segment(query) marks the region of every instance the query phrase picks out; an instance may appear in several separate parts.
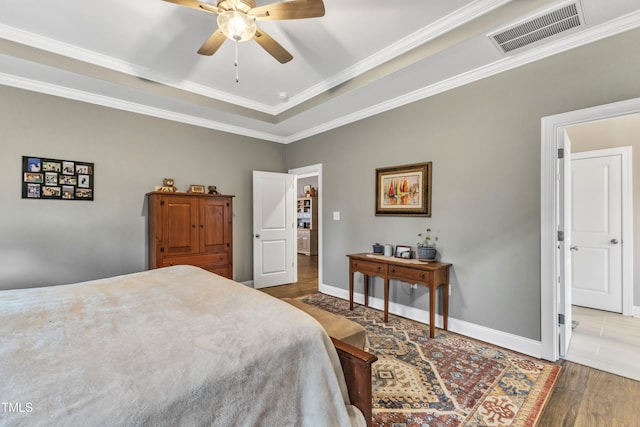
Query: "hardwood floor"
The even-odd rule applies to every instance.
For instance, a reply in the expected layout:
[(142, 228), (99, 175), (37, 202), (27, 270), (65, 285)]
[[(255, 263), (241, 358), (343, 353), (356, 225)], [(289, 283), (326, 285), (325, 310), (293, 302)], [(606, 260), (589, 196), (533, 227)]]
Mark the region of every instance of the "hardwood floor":
[[(640, 382), (567, 361), (560, 361), (562, 369), (553, 392), (536, 426), (543, 427), (640, 427), (640, 402)], [(317, 256), (313, 257), (298, 255), (298, 283), (261, 289), (266, 293), (281, 298), (287, 297), (294, 298), (318, 292)]]
[(560, 361), (562, 369), (551, 397), (541, 416), (537, 425), (541, 427), (569, 426), (584, 427), (612, 427), (616, 426), (625, 427), (640, 426), (640, 421), (638, 403), (640, 399), (640, 382), (567, 361)]
[(297, 254), (298, 270), (298, 280), (296, 283), (260, 289), (264, 292), (278, 298), (295, 298), (311, 294), (318, 292), (318, 256), (308, 256)]

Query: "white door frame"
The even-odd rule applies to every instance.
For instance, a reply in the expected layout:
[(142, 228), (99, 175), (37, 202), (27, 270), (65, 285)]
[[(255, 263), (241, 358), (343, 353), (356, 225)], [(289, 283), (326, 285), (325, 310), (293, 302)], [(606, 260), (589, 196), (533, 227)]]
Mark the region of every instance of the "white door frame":
[[(640, 113), (640, 97), (629, 100), (555, 115), (542, 118), (541, 123), (541, 257), (540, 273), (541, 281), (541, 357), (548, 360), (555, 361), (559, 359), (559, 352), (557, 326), (558, 312), (558, 280), (559, 268), (556, 252), (558, 243), (556, 226), (557, 222), (556, 182), (558, 178), (557, 161), (558, 138), (563, 135), (567, 126), (626, 115)], [(623, 304), (623, 314), (630, 315), (633, 309), (633, 298), (626, 298)], [(623, 265), (632, 266), (632, 258), (627, 260), (627, 255), (623, 254)]]
[(323, 227), (323, 206), (322, 199), (323, 201), (322, 174), (322, 164), (316, 164), (298, 168), (290, 169), (288, 173), (297, 175), (297, 179), (313, 176), (318, 176), (318, 182), (317, 196), (318, 212), (317, 218), (318, 234), (317, 239), (318, 247), (318, 284), (319, 290), (323, 283), (323, 239), (322, 237), (324, 228)]
[(572, 227), (572, 199), (571, 182), (572, 178), (571, 169), (571, 140), (565, 130), (558, 135), (557, 143), (559, 148), (563, 150), (564, 155), (557, 160), (559, 176), (565, 178), (557, 180), (557, 189), (559, 193), (557, 211), (557, 230), (564, 230), (564, 240), (557, 243), (557, 263), (559, 269), (558, 280), (558, 315), (564, 315), (564, 324), (558, 324), (559, 344), (560, 357), (564, 357), (568, 351), (569, 345), (572, 335), (572, 309), (571, 305), (572, 295), (572, 258), (571, 253), (572, 235), (570, 231)]

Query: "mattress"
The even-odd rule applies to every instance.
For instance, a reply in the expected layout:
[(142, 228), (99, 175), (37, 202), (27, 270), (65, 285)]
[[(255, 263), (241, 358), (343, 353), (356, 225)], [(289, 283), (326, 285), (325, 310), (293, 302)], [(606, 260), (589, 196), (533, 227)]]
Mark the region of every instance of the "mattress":
[(366, 426), (363, 415), (350, 404), (339, 360), (329, 337), (316, 321), (288, 304), (256, 290), (193, 266), (176, 266), (117, 277), (60, 286), (0, 291), (0, 298), (0, 370), (2, 377), (0, 384), (0, 425), (113, 426), (135, 425), (292, 426)]

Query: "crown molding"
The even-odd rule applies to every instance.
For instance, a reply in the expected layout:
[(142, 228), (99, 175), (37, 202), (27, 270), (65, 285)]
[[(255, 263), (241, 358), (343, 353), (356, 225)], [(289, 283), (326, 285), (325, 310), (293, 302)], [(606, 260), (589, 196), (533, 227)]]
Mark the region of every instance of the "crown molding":
[[(211, 129), (269, 141), (286, 144), (316, 135), (425, 98), (492, 76), (565, 51), (640, 27), (640, 10), (608, 22), (570, 35), (566, 37), (512, 56), (505, 57), (497, 61), (428, 86), (308, 129), (284, 137), (276, 134), (255, 131), (245, 127), (231, 125), (212, 120), (204, 119), (167, 110), (65, 87), (0, 73), (0, 84), (62, 97), (127, 111)], [(6, 26), (0, 25), (0, 37), (5, 37)], [(106, 58), (92, 53), (87, 51), (87, 55)], [(40, 44), (40, 48), (49, 48)], [(65, 54), (56, 50), (56, 53)]]
[(101, 95), (75, 89), (11, 75), (0, 73), (0, 84), (17, 88), (64, 98), (140, 114), (201, 127), (258, 139), (280, 143), (286, 143), (285, 139), (277, 135), (257, 131), (244, 127), (231, 125), (224, 123), (179, 113), (172, 111)]
[(507, 3), (512, 0), (476, 0), (427, 26), (377, 52), (374, 54), (315, 85), (295, 95), (291, 96), (287, 105), (276, 107), (274, 114), (280, 114), (339, 85), (371, 70), (405, 53), (446, 33), (452, 29), (462, 25)]
[(0, 24), (0, 37), (8, 40), (34, 48), (43, 50), (90, 64), (154, 82), (228, 103), (268, 114), (273, 114), (274, 107), (237, 96), (202, 85), (188, 81), (177, 81), (173, 78), (155, 72), (149, 69), (105, 55), (65, 43), (2, 24)]
[(337, 74), (291, 97), (287, 103), (273, 106), (257, 102), (189, 81), (179, 81), (146, 68), (85, 49), (2, 24), (0, 24), (0, 37), (11, 41), (112, 70), (211, 98), (228, 103), (275, 116), (284, 112), (340, 84), (368, 71), (445, 33), (511, 1), (509, 0), (477, 0), (444, 17), (430, 25), (410, 35)]
[(306, 138), (397, 108), (491, 76), (519, 67), (556, 54), (560, 53), (640, 27), (640, 10), (597, 26), (573, 34), (567, 37), (532, 49), (515, 56), (506, 57), (500, 60), (411, 92), (328, 122), (323, 124), (289, 136), (284, 143), (291, 143)]

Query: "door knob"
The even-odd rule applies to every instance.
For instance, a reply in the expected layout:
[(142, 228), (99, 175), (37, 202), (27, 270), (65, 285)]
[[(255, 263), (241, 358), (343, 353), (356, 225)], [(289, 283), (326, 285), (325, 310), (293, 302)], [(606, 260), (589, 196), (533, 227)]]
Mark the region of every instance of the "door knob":
[(257, 238), (260, 238), (260, 234), (255, 234), (256, 239)]
[(578, 245), (571, 245), (569, 249), (572, 251), (577, 251), (579, 250), (577, 246)]
[(618, 244), (619, 242), (618, 240), (614, 238), (613, 240), (612, 238), (610, 242), (613, 244)]

